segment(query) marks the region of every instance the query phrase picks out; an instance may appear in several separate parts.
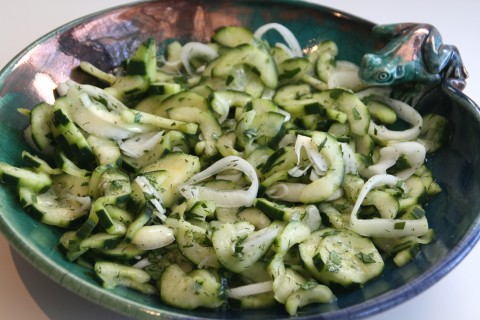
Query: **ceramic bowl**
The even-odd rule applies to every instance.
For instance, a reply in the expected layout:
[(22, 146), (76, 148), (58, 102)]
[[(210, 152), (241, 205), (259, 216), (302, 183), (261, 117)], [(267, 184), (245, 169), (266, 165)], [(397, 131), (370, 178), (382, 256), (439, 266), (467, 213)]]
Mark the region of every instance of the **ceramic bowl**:
[[(295, 1), (210, 1), (167, 0), (155, 2), (140, 2), (96, 13), (65, 25), (41, 38), (21, 52), (0, 72), (0, 161), (16, 164), (20, 163), (21, 151), (27, 147), (22, 135), (27, 120), (16, 111), (19, 106), (30, 107), (41, 101), (52, 102), (55, 85), (70, 78), (81, 81), (75, 69), (81, 60), (89, 61), (103, 69), (109, 69), (116, 66), (129, 55), (140, 42), (153, 35), (159, 44), (168, 39), (207, 41), (214, 30), (219, 26), (235, 24), (255, 28), (268, 22), (277, 22), (285, 25), (296, 34), (301, 45), (305, 47), (324, 39), (334, 40), (339, 48), (339, 58), (359, 63), (363, 55), (385, 45), (371, 34), (373, 23), (344, 13), (314, 5)], [(364, 287), (338, 294), (336, 303), (306, 306), (298, 315), (298, 319), (362, 318), (378, 313), (413, 297), (428, 288), (445, 275), (461, 261), (480, 237), (480, 155), (473, 146), (480, 146), (480, 112), (474, 102), (446, 82), (425, 96), (418, 105), (420, 112), (435, 112), (445, 115), (450, 120), (452, 129), (450, 143), (429, 159), (428, 164), (444, 191), (430, 202), (427, 208), (428, 218), (436, 232), (436, 241), (424, 247), (415, 260), (400, 269), (388, 262), (382, 276), (368, 283)], [(157, 296), (146, 296), (123, 288), (104, 290), (84, 267), (68, 262), (55, 247), (62, 231), (39, 223), (23, 212), (13, 190), (2, 185), (0, 189), (0, 229), (15, 249), (37, 268), (59, 283), (83, 297), (123, 314), (136, 318), (150, 319), (197, 318), (280, 319), (289, 317), (282, 307), (259, 310), (206, 310), (184, 311), (162, 304)]]

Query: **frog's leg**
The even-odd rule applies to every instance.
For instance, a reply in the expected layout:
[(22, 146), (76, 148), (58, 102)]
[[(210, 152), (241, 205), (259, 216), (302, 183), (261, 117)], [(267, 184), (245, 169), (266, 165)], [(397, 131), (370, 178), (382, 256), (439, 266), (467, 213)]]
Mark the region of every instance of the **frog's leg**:
[(457, 48), (455, 46), (442, 44), (443, 42), (440, 34), (436, 28), (432, 27), (428, 36), (424, 44), (424, 58), (426, 66), (431, 73), (436, 74), (443, 73), (443, 78), (448, 79), (453, 79), (453, 84), (460, 90), (464, 88), (465, 84), (465, 80), (468, 76)]

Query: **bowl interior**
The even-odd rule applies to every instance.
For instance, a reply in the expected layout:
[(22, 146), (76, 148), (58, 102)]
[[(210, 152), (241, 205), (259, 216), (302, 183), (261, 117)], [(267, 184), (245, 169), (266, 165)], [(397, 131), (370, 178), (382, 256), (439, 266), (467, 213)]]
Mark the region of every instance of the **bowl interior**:
[[(23, 139), (23, 130), (28, 121), (15, 110), (19, 107), (31, 108), (40, 101), (53, 102), (53, 90), (58, 83), (70, 78), (81, 81), (81, 74), (74, 71), (80, 60), (86, 60), (105, 70), (119, 65), (144, 39), (154, 36), (159, 44), (172, 39), (183, 41), (208, 41), (215, 28), (226, 25), (245, 25), (254, 29), (268, 22), (277, 22), (285, 25), (295, 34), (303, 47), (312, 46), (319, 41), (329, 39), (335, 41), (339, 48), (339, 59), (359, 63), (364, 53), (374, 51), (383, 45), (371, 36), (372, 23), (331, 9), (289, 1), (198, 1), (176, 0), (172, 1), (142, 2), (105, 11), (74, 21), (43, 37), (19, 54), (0, 74), (0, 161), (20, 165), (21, 153), (27, 146)], [(461, 93), (445, 85), (434, 90), (421, 101), (418, 108), (422, 113), (433, 112), (447, 116), (452, 126), (450, 144), (428, 159), (428, 164), (444, 191), (430, 202), (427, 208), (428, 218), (436, 232), (436, 241), (423, 248), (417, 259), (401, 269), (387, 263), (383, 276), (358, 289), (338, 294), (338, 299), (334, 304), (309, 306), (300, 311), (299, 317), (331, 318), (370, 315), (391, 307), (426, 289), (453, 268), (468, 252), (479, 238), (480, 184), (479, 153), (472, 147), (480, 145), (480, 116), (477, 106)], [(95, 281), (88, 269), (66, 261), (55, 247), (63, 231), (43, 225), (24, 213), (17, 201), (14, 190), (2, 186), (0, 190), (0, 228), (15, 248), (33, 264), (57, 281), (84, 297), (125, 314), (139, 318), (175, 317), (277, 319), (288, 318), (282, 307), (260, 310), (207, 310), (183, 311), (162, 304), (157, 296), (150, 297), (125, 289), (104, 290)]]

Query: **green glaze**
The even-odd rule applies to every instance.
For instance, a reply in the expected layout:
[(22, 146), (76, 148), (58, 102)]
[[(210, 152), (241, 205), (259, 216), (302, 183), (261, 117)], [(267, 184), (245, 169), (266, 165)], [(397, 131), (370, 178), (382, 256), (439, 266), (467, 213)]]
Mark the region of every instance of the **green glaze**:
[[(376, 36), (390, 41), (383, 47), (374, 53), (368, 53), (363, 56), (360, 68), (360, 77), (370, 85), (409, 85), (407, 89), (401, 91), (402, 100), (412, 102), (420, 94), (437, 85), (444, 79), (449, 79), (454, 86), (461, 91), (464, 87), (467, 74), (456, 46), (443, 44), (440, 33), (434, 26), (427, 24), (402, 23), (400, 24), (376, 25), (371, 32)], [(416, 89), (411, 89), (412, 84)]]

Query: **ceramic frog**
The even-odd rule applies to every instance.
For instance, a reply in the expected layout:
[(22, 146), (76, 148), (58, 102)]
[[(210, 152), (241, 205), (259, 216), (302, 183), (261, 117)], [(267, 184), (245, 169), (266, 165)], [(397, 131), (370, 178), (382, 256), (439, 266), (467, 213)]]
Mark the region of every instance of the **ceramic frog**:
[(443, 44), (441, 36), (437, 29), (433, 26), (428, 24), (400, 23), (402, 24), (377, 25), (372, 29), (375, 36), (386, 38), (389, 42), (381, 49), (375, 53), (368, 53), (363, 56), (360, 67), (360, 77), (367, 83), (371, 85), (401, 85), (409, 90), (404, 90), (401, 99), (408, 102), (413, 102), (421, 93), (438, 84), (444, 79), (448, 79), (450, 84), (460, 90), (464, 89), (467, 73), (463, 65), (459, 52), (455, 46)]

